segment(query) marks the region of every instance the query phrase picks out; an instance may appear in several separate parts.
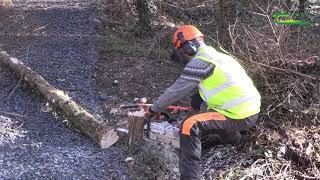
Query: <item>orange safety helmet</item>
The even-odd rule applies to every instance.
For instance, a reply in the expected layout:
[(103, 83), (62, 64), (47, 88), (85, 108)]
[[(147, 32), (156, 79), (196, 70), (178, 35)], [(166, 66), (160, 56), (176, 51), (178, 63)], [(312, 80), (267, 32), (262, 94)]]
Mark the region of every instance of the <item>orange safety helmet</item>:
[(194, 26), (190, 25), (185, 25), (180, 27), (175, 31), (175, 32), (173, 36), (173, 43), (175, 47), (175, 48), (179, 48), (181, 46), (181, 42), (178, 38), (178, 33), (181, 32), (182, 32), (183, 36), (186, 41), (194, 39), (198, 37), (204, 37), (204, 35), (200, 32), (201, 31)]

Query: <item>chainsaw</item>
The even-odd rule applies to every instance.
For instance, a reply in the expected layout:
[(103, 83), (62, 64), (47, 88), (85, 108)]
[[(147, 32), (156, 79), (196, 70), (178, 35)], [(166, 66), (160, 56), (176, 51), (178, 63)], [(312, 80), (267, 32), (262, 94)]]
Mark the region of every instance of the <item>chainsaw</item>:
[[(144, 128), (145, 130), (145, 136), (148, 140), (152, 140), (171, 145), (175, 148), (179, 148), (179, 134), (180, 130), (178, 127), (179, 123), (176, 119), (172, 118), (169, 114), (163, 112), (161, 113), (162, 117), (162, 122), (157, 122), (152, 120), (152, 117), (146, 120)], [(137, 104), (121, 105), (120, 108), (125, 108), (123, 109), (132, 108), (140, 108), (147, 112), (148, 110), (152, 105), (153, 104), (149, 104), (141, 103), (142, 104)], [(191, 111), (193, 107), (172, 106), (168, 106), (166, 109), (172, 113), (175, 113), (181, 111)], [(125, 133), (128, 133), (128, 130), (124, 128), (118, 128), (117, 131)]]

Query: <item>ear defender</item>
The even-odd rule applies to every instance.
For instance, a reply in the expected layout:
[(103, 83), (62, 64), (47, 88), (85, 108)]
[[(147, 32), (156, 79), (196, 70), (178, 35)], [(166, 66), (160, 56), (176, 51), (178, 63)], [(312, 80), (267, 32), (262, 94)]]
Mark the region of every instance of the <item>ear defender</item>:
[(197, 48), (195, 44), (191, 41), (187, 41), (185, 40), (182, 32), (179, 32), (177, 35), (179, 41), (180, 39), (181, 44), (180, 48), (182, 48), (185, 53), (190, 56), (192, 56), (196, 54), (197, 52)]

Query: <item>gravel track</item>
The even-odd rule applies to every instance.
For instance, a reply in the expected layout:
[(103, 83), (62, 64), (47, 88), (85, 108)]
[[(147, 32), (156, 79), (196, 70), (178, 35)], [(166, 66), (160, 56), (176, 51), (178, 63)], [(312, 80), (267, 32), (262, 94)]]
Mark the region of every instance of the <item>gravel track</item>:
[[(72, 179), (106, 179), (112, 177), (124, 177), (126, 170), (124, 162), (125, 156), (123, 149), (117, 144), (106, 150), (102, 150), (89, 139), (81, 134), (66, 126), (61, 119), (54, 116), (45, 105), (45, 101), (34, 92), (28, 89), (25, 84), (21, 81), (8, 100), (8, 97), (19, 81), (12, 73), (0, 68), (0, 119), (0, 141), (0, 179), (33, 179), (37, 178)], [(10, 16), (1, 16), (0, 21), (0, 47), (16, 57), (40, 74), (54, 86), (68, 92), (73, 99), (86, 107), (99, 118), (99, 101), (96, 97), (92, 82), (94, 71), (94, 66), (97, 59), (94, 43), (95, 28), (98, 24), (95, 15), (95, 6), (87, 2), (74, 0), (64, 1), (15, 1)], [(1, 123), (7, 121), (11, 124)]]

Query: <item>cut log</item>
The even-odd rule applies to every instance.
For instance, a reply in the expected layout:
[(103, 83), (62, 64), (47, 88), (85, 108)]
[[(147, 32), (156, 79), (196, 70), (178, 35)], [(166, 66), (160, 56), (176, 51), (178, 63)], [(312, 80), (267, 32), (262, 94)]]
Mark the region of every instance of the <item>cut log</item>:
[(128, 113), (129, 118), (128, 119), (128, 148), (129, 152), (133, 152), (139, 150), (144, 141), (144, 121), (145, 123), (144, 115), (144, 111), (142, 110), (140, 111), (133, 112)]
[(114, 144), (118, 139), (119, 137), (117, 133), (112, 127), (108, 126), (102, 122), (97, 120), (96, 118), (75, 102), (63, 91), (56, 88), (51, 85), (41, 76), (32, 70), (17, 59), (12, 57), (4, 51), (0, 50), (0, 66), (8, 68), (21, 78), (26, 82), (33, 88), (40, 92), (58, 113), (62, 112), (62, 113), (67, 120), (71, 123), (71, 125), (90, 138), (100, 145), (101, 148), (107, 148)]

